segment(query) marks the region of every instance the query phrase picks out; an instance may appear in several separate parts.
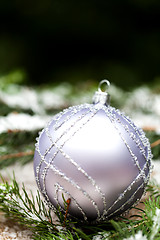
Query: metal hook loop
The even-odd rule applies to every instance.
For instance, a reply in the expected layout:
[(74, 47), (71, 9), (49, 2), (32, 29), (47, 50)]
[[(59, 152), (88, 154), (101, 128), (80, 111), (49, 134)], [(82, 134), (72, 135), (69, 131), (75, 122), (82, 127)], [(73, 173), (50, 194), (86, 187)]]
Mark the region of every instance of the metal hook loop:
[[(98, 86), (98, 91), (101, 92), (107, 92), (107, 90), (110, 86), (110, 82), (106, 79), (105, 79), (101, 81), (100, 82)], [(102, 85), (104, 85), (105, 83), (105, 90), (102, 89)]]

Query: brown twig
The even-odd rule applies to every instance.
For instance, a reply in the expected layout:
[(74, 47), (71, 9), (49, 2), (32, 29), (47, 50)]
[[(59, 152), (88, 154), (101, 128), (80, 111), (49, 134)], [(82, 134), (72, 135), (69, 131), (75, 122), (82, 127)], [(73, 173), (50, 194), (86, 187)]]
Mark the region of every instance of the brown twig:
[(151, 144), (151, 148), (153, 148), (159, 145), (160, 145), (160, 139), (158, 139), (158, 140), (154, 142)]
[(4, 160), (12, 158), (17, 158), (27, 156), (33, 155), (34, 153), (34, 151), (30, 151), (26, 152), (22, 152), (10, 154), (5, 155), (1, 156), (0, 155), (0, 160)]
[(67, 204), (67, 206), (64, 218), (63, 226), (65, 227), (65, 223), (66, 221), (69, 208), (71, 201), (71, 199), (69, 197), (66, 202)]
[(21, 132), (21, 130), (17, 129), (11, 130), (13, 129), (8, 129), (7, 132), (10, 133), (14, 133)]
[(145, 131), (155, 131), (156, 129), (156, 127), (152, 126), (144, 126), (143, 129)]

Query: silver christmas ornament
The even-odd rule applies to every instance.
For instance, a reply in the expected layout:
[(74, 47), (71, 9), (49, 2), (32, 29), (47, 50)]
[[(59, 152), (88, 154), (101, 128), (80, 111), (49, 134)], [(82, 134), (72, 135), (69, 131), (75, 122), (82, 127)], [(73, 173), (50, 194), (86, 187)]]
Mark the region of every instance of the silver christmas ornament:
[(104, 80), (100, 82), (98, 90), (95, 94), (93, 100), (93, 104), (85, 104), (68, 108), (53, 117), (46, 128), (41, 132), (36, 144), (36, 148), (34, 158), (34, 168), (36, 180), (39, 188), (49, 206), (55, 210), (58, 204), (64, 210), (64, 202), (62, 194), (66, 200), (70, 198), (69, 214), (83, 221), (99, 222), (116, 216), (126, 211), (141, 198), (149, 179), (151, 168), (151, 160), (152, 156), (149, 142), (141, 128), (136, 127), (132, 121), (117, 109), (114, 108), (109, 105), (109, 96), (107, 92), (102, 90), (102, 85), (110, 86), (108, 80)]

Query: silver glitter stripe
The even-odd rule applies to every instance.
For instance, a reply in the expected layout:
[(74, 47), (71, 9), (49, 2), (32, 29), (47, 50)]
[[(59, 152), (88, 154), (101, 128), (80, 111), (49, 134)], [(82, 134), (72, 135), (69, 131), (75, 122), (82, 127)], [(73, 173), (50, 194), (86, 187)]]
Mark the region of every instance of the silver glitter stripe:
[(61, 209), (59, 210), (63, 212), (64, 211), (64, 207), (63, 209), (62, 207), (59, 203), (58, 198), (58, 192), (60, 188), (59, 189), (58, 183), (55, 183), (54, 185), (55, 189), (55, 193), (54, 198), (56, 202), (56, 205)]
[(71, 115), (70, 113), (66, 118), (67, 119), (65, 119), (60, 123), (59, 124), (57, 120), (57, 122), (54, 126), (54, 130), (57, 131), (61, 126), (62, 128), (62, 125), (72, 118), (72, 117), (78, 113), (82, 110), (82, 105), (81, 107), (79, 106), (74, 106), (76, 107), (72, 107), (66, 110), (70, 110), (68, 111), (64, 111), (63, 114), (63, 115), (69, 112), (69, 111), (71, 111)]
[(148, 153), (148, 158), (146, 158), (148, 163), (149, 160), (151, 160), (152, 156), (150, 145), (149, 141), (146, 137), (142, 129), (139, 129), (133, 124), (129, 117), (125, 117), (125, 119), (128, 123), (129, 122), (131, 121), (131, 124), (130, 124), (133, 128), (139, 137), (143, 146), (146, 147), (147, 147)]
[(55, 143), (57, 143), (63, 136), (67, 134), (70, 129), (70, 128), (74, 127), (77, 122), (81, 120), (89, 113), (91, 112), (90, 111), (86, 112), (85, 114), (83, 114), (76, 119), (77, 120), (73, 122), (70, 127), (67, 128), (55, 141), (54, 143), (50, 134), (49, 136), (49, 132), (48, 127), (47, 127), (45, 132), (48, 133), (47, 135), (49, 138), (52, 144), (49, 148), (45, 153), (44, 156), (46, 156), (48, 152), (52, 149), (53, 146), (54, 148)]
[(119, 111), (121, 110), (115, 109), (116, 112), (123, 117), (124, 117), (124, 119), (130, 124), (135, 131), (136, 133), (139, 137), (143, 146), (146, 147), (147, 147), (149, 156), (147, 160), (148, 162), (149, 158), (152, 158), (152, 155), (149, 142), (144, 133), (142, 130), (143, 129), (138, 129), (136, 126), (129, 117), (124, 115), (125, 116), (123, 116), (122, 112)]
[(107, 205), (106, 207), (106, 203), (105, 194), (103, 193), (102, 192), (99, 186), (97, 185), (95, 180), (85, 172), (85, 170), (76, 163), (69, 155), (64, 152), (62, 148), (61, 148), (57, 145), (55, 145), (56, 147), (62, 154), (65, 158), (66, 159), (75, 166), (78, 171), (80, 171), (95, 188), (98, 193), (100, 193), (102, 201), (103, 201), (104, 208), (106, 209)]
[[(126, 205), (131, 203), (133, 201), (134, 197), (139, 190), (145, 186), (144, 181), (137, 189), (133, 194), (121, 207), (117, 209), (109, 215), (106, 217), (109, 218), (110, 217), (120, 210), (123, 210)], [(139, 199), (136, 200), (139, 201)]]
[[(115, 123), (115, 120), (112, 112), (109, 112), (111, 113), (107, 115), (107, 112), (106, 114), (109, 118), (110, 120), (113, 124), (115, 128), (120, 136), (122, 140), (126, 146), (133, 160), (139, 171), (140, 174), (142, 172), (142, 168), (141, 170), (138, 160), (137, 162), (137, 157), (133, 152), (125, 139), (122, 135)], [(143, 175), (144, 175), (143, 177), (145, 181), (145, 179), (146, 177), (144, 173)]]
[[(148, 160), (145, 155), (144, 152), (145, 152), (144, 150), (140, 145), (139, 139), (136, 139), (136, 137), (133, 133), (129, 131), (129, 127), (128, 126), (123, 124), (120, 120), (120, 119), (117, 118), (115, 114), (113, 114), (114, 119), (119, 123), (121, 123), (121, 124), (126, 132), (127, 132), (130, 138), (132, 138), (132, 139), (136, 144), (136, 145), (140, 150), (140, 151), (146, 160), (146, 161), (145, 165), (149, 165), (148, 166), (150, 170), (150, 166)], [(144, 170), (146, 169), (144, 168), (143, 167), (144, 171), (143, 169), (144, 174), (145, 174)], [(121, 116), (123, 117), (122, 114)], [(138, 136), (140, 137), (139, 134)], [(143, 153), (142, 151), (143, 149)]]
[[(119, 110), (112, 108), (117, 113), (123, 117), (124, 117), (124, 118), (130, 125), (136, 133), (140, 139), (141, 141), (141, 143), (140, 142), (138, 138), (137, 140), (135, 134), (131, 133), (133, 132), (129, 132), (128, 126), (123, 124), (120, 120), (121, 119), (117, 119), (118, 123), (119, 121), (124, 128), (126, 132), (127, 131), (129, 133), (129, 137), (136, 143), (136, 145), (140, 150), (140, 151), (144, 157), (146, 161), (145, 166), (143, 169), (145, 170), (147, 167), (148, 165), (149, 173), (147, 174), (150, 174), (152, 166), (151, 168), (151, 162), (148, 161), (151, 161), (152, 155), (150, 146), (149, 142), (141, 128), (138, 131), (138, 128), (136, 126), (129, 117), (123, 116), (123, 115)], [(148, 153), (148, 159), (145, 154), (145, 150), (141, 147), (141, 144), (144, 146), (145, 147), (147, 147)]]
[[(146, 161), (142, 170), (145, 171), (145, 168), (146, 170), (148, 165), (148, 175), (150, 175), (152, 167), (151, 166), (151, 161), (149, 164), (149, 160), (150, 162), (152, 157), (151, 151), (149, 145), (147, 146), (148, 150), (148, 159), (144, 153), (145, 152), (143, 148), (140, 145), (140, 143), (137, 139), (136, 141), (136, 137), (132, 132), (126, 131), (129, 133), (129, 137), (136, 143), (136, 145), (140, 150), (140, 151), (145, 159)], [(138, 129), (136, 127), (136, 125), (135, 127), (133, 123), (132, 126), (135, 131)], [(126, 130), (125, 125), (121, 123), (125, 130)], [(137, 130), (137, 133), (137, 134), (139, 137), (140, 139), (140, 135)], [(148, 182), (147, 179), (147, 177), (144, 182)], [(146, 138), (143, 132), (142, 132), (145, 138)], [(143, 143), (142, 145), (144, 146)], [(142, 142), (142, 139), (141, 140)]]
[[(107, 216), (107, 214), (115, 205), (116, 203), (117, 205), (117, 202), (124, 198), (126, 193), (128, 192), (126, 191), (130, 191), (132, 187), (135, 183), (139, 181), (142, 175), (140, 172), (138, 175), (131, 183), (123, 192), (123, 193), (120, 194), (120, 195), (115, 201), (109, 208), (106, 213)], [(144, 182), (144, 186), (146, 186), (148, 182), (150, 177), (150, 172), (146, 178), (146, 181)], [(145, 193), (145, 188), (144, 191)]]
[[(41, 188), (40, 183), (38, 178), (39, 188), (40, 189), (41, 189), (42, 193), (45, 197), (45, 202), (48, 206), (50, 208), (56, 213), (57, 210), (55, 206), (51, 203), (46, 191), (45, 189), (45, 191), (43, 190)], [(43, 158), (43, 162), (47, 165), (49, 165), (45, 160), (43, 156), (42, 156), (40, 152), (39, 153), (39, 157), (40, 156), (42, 160)], [(57, 197), (54, 198), (56, 201), (58, 205), (58, 200), (55, 198)], [(44, 178), (43, 174), (41, 177), (44, 179)], [(61, 206), (59, 207), (63, 210), (61, 207)]]
[[(100, 213), (98, 207), (96, 203), (85, 190), (84, 190), (75, 182), (70, 178), (66, 176), (66, 175), (56, 168), (57, 167), (53, 165), (49, 165), (46, 161), (44, 161), (46, 165), (48, 165), (52, 171), (53, 171), (55, 175), (57, 175), (61, 177), (69, 183), (74, 187), (80, 191), (84, 196), (88, 198), (96, 210), (98, 217), (98, 218), (100, 217)], [(44, 191), (42, 191), (45, 196), (46, 196), (46, 192), (44, 193)]]
[[(56, 121), (55, 124), (56, 127), (56, 123), (59, 121), (63, 114), (69, 112), (67, 110), (69, 109), (64, 109), (64, 110), (53, 116), (47, 124), (48, 127), (53, 121)], [(40, 134), (41, 134), (41, 133), (40, 132)]]
[(106, 214), (108, 214), (109, 211), (120, 201), (124, 198), (127, 192), (131, 190), (132, 186), (141, 179), (141, 174), (139, 174), (131, 183), (120, 195), (114, 202), (107, 210)]
[[(46, 200), (49, 207), (53, 206), (52, 205), (52, 203), (51, 203), (49, 198), (46, 193), (46, 190), (44, 193), (44, 191), (41, 187), (38, 175), (37, 178), (37, 184), (42, 193), (43, 194), (44, 194)], [(46, 163), (43, 155), (40, 153), (39, 149), (37, 150), (39, 155), (41, 159), (41, 163), (42, 162)], [(43, 177), (43, 173), (41, 176), (42, 179), (45, 179)], [(51, 208), (54, 210), (54, 207)], [(39, 171), (37, 174), (39, 175)]]
[(67, 194), (69, 197), (70, 199), (71, 197), (71, 201), (75, 203), (76, 206), (79, 210), (83, 216), (84, 220), (87, 221), (87, 217), (85, 213), (77, 201), (69, 192), (64, 189), (65, 188), (61, 186), (63, 185), (61, 185), (57, 182), (55, 185), (55, 186), (57, 189), (57, 191), (60, 190)]
[[(74, 126), (75, 124), (89, 113), (91, 112), (89, 111), (87, 112), (86, 112), (76, 119), (76, 121), (72, 123), (72, 125), (66, 129), (63, 133), (59, 138), (54, 141), (57, 142), (58, 142), (63, 135), (64, 135), (68, 132), (70, 128)], [(68, 109), (66, 109), (65, 113), (66, 113), (72, 110), (73, 108), (73, 112), (72, 116), (76, 115), (78, 113), (83, 109), (82, 106), (84, 105), (79, 105), (81, 106), (77, 106), (78, 111), (75, 112), (74, 109), (74, 107), (72, 107)], [(51, 149), (54, 145), (53, 143), (46, 151), (44, 155), (45, 157), (47, 154)], [(55, 130), (57, 124), (60, 118), (59, 118), (53, 127), (53, 130)], [(50, 121), (46, 128), (47, 130), (50, 126), (50, 124), (51, 124), (54, 119), (52, 119), (52, 121)], [(65, 118), (67, 119), (64, 119), (63, 123), (65, 123), (70, 119)], [(63, 111), (60, 116), (61, 117), (64, 113)], [(49, 138), (50, 140), (53, 138)], [(51, 141), (52, 143), (54, 142), (52, 141)]]
[[(44, 160), (43, 159), (42, 157), (41, 160), (36, 168), (36, 172), (37, 176), (36, 178), (37, 184), (39, 188), (40, 190), (41, 188), (39, 180), (39, 176), (40, 168)], [(36, 149), (36, 150), (40, 156), (41, 154), (40, 155), (39, 144), (39, 140), (41, 136), (45, 131), (45, 129), (44, 129), (40, 132), (39, 133), (39, 137), (35, 139), (37, 140), (37, 141), (35, 145)], [(51, 121), (47, 124), (51, 124), (52, 121), (56, 120), (58, 121), (62, 115), (64, 113), (62, 112), (61, 112), (57, 114), (50, 120)]]
[(82, 105), (72, 106), (70, 107), (65, 109), (57, 114), (53, 116), (47, 124), (47, 127), (49, 127), (51, 123), (55, 120), (56, 121), (53, 127), (54, 127), (54, 129), (55, 131), (58, 126), (59, 121), (62, 116), (67, 113), (71, 111), (72, 111), (73, 115), (72, 116), (82, 110), (84, 107), (84, 105), (86, 109), (87, 108), (89, 104), (80, 104)]

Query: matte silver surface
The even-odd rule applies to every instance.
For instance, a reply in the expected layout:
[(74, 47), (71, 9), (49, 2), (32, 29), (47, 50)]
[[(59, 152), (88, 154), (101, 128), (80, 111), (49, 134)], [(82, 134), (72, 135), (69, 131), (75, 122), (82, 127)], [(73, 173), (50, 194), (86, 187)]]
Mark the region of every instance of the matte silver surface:
[(100, 221), (114, 216), (120, 214), (125, 211), (137, 201), (141, 198), (150, 175), (152, 154), (151, 153), (150, 145), (142, 130), (136, 127), (132, 121), (118, 110), (112, 107), (101, 104), (86, 104), (78, 106), (70, 107), (57, 115), (53, 118), (45, 129), (41, 132), (36, 144), (34, 163), (34, 167), (36, 179), (38, 186), (50, 207), (54, 208), (59, 204), (63, 210), (64, 207), (62, 193), (66, 199), (71, 198), (71, 203), (69, 207), (69, 212), (72, 216), (80, 218), (85, 221)]

